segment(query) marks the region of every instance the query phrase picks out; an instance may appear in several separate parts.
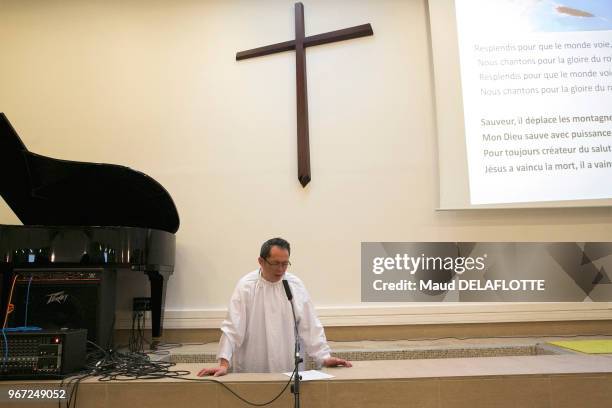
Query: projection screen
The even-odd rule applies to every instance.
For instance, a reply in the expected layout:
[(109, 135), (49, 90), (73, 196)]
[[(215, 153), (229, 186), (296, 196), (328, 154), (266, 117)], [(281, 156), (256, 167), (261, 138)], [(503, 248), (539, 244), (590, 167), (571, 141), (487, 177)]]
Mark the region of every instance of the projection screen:
[(440, 209), (572, 207), (610, 206), (612, 202), (612, 2), (601, 0), (568, 0), (562, 3), (546, 0), (429, 0), (429, 6), (436, 104), (440, 181)]

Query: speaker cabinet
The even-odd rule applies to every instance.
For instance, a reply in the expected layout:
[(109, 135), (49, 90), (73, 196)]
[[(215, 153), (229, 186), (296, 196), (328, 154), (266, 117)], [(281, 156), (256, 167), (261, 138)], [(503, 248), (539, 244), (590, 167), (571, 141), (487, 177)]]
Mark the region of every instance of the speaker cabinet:
[(70, 329), (87, 329), (87, 339), (107, 349), (112, 343), (112, 337), (114, 324), (116, 272), (104, 270), (90, 271), (82, 270), (43, 272), (20, 271), (14, 270), (18, 277), (13, 295), (12, 302), (14, 309), (10, 316), (9, 327), (36, 326), (49, 330)]

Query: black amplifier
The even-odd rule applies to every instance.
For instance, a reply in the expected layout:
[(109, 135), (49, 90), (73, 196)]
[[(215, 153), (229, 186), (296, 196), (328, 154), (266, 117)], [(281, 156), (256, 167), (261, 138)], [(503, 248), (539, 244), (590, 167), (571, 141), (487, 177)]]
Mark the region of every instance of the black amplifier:
[(8, 315), (8, 327), (36, 326), (48, 330), (75, 329), (87, 329), (88, 339), (106, 349), (112, 344), (115, 307), (116, 272), (94, 268), (49, 270), (39, 269), (15, 269), (14, 271), (18, 276), (14, 289), (12, 300), (14, 311)]
[(31, 379), (58, 378), (80, 370), (84, 367), (86, 359), (87, 330), (82, 329), (62, 330), (53, 331), (43, 330), (13, 331), (5, 330), (4, 335), (0, 335), (1, 352), (0, 357), (0, 379)]

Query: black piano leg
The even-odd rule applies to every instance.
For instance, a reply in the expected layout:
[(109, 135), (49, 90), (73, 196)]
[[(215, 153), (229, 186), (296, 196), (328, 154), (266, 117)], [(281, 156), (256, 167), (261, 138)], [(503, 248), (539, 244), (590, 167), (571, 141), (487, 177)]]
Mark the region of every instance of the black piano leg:
[(146, 271), (150, 281), (151, 291), (151, 303), (152, 325), (152, 337), (153, 339), (151, 349), (158, 343), (163, 331), (163, 320), (166, 289), (166, 283), (168, 276), (157, 271)]

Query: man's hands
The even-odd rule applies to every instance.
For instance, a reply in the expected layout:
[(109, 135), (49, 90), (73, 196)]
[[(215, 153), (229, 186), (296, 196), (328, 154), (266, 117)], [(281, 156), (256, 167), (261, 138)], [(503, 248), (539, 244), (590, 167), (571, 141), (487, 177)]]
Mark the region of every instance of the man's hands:
[(336, 366), (352, 367), (352, 366), (351, 362), (346, 360), (334, 357), (330, 357), (324, 360), (323, 361), (323, 366), (328, 367), (338, 367)]
[[(201, 377), (203, 376), (212, 375), (216, 377), (222, 376), (227, 374), (229, 366), (229, 362), (224, 359), (219, 359), (219, 366), (210, 368), (205, 368), (199, 371), (197, 375)], [(336, 366), (352, 367), (351, 362), (340, 358), (332, 357), (323, 360), (323, 366), (328, 367), (338, 367)]]
[(229, 362), (222, 358), (219, 361), (219, 366), (217, 367), (209, 368), (205, 368), (199, 371), (197, 375), (197, 376), (201, 376), (212, 375), (216, 377), (225, 375), (228, 371), (229, 366)]

